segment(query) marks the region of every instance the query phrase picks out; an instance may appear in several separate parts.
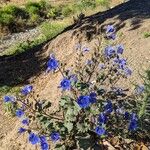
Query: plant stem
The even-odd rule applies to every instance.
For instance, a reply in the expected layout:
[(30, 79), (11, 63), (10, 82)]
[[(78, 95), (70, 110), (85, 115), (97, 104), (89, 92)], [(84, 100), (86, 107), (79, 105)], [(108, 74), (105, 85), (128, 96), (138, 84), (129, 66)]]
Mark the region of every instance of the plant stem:
[(37, 111), (27, 104), (21, 100), (19, 99), (16, 100), (20, 102), (30, 109), (35, 113), (41, 113), (39, 114), (44, 115), (53, 119), (59, 120), (63, 120), (63, 118), (57, 117), (55, 117), (51, 115), (44, 112), (41, 112)]

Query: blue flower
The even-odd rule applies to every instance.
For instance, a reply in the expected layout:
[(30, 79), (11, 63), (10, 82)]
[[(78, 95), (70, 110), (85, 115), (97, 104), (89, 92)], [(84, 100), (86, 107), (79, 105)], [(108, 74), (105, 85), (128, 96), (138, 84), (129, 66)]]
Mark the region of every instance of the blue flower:
[(16, 111), (16, 116), (20, 118), (24, 115), (24, 111), (20, 109), (19, 109), (17, 110)]
[(135, 131), (137, 129), (138, 125), (138, 118), (136, 114), (134, 113), (132, 113), (130, 119), (129, 127), (129, 131)]
[(40, 139), (41, 150), (49, 150), (49, 145), (45, 136), (41, 136), (39, 137)]
[(35, 133), (30, 133), (29, 136), (29, 142), (33, 145), (34, 145), (40, 142), (40, 140), (38, 136), (39, 135), (33, 134)]
[(104, 135), (106, 131), (105, 130), (104, 128), (98, 126), (98, 127), (95, 128), (95, 132), (100, 136)]
[(126, 60), (122, 58), (116, 58), (115, 57), (114, 62), (119, 65), (119, 69), (124, 69), (124, 68), (126, 65)]
[(77, 75), (73, 74), (69, 76), (70, 81), (76, 83), (78, 80)]
[(6, 96), (8, 95), (4, 96), (3, 100), (4, 100), (5, 103), (10, 102), (14, 102), (15, 101), (15, 97), (11, 96)]
[(138, 118), (136, 113), (132, 113), (131, 116), (131, 120), (136, 120), (137, 122)]
[(49, 144), (47, 142), (43, 142), (39, 145), (41, 146), (41, 150), (49, 150)]
[(126, 120), (130, 119), (130, 113), (129, 112), (125, 112), (124, 115), (124, 116)]
[(105, 104), (104, 109), (105, 113), (111, 113), (113, 110), (113, 106), (111, 101), (109, 100), (108, 99), (106, 106)]
[(124, 114), (124, 109), (121, 107), (117, 107), (116, 109), (116, 113), (119, 114), (117, 115)]
[(84, 47), (82, 48), (83, 52), (86, 52), (90, 51), (90, 48), (86, 47)]
[(117, 53), (119, 54), (123, 54), (124, 49), (123, 45), (117, 45)]
[(89, 107), (90, 103), (90, 97), (88, 96), (80, 96), (77, 101), (78, 105), (82, 108), (85, 108)]
[(70, 90), (71, 88), (71, 81), (69, 79), (65, 78), (61, 81), (60, 86), (63, 90)]
[(75, 46), (76, 51), (77, 50), (80, 50), (81, 48), (81, 44), (79, 43), (78, 42)]
[(106, 33), (115, 32), (115, 29), (113, 25), (108, 25), (106, 29)]
[(20, 132), (20, 134), (25, 132), (28, 131), (24, 128), (20, 127), (18, 131), (19, 134)]
[(58, 67), (58, 62), (55, 58), (54, 55), (51, 55), (49, 61), (47, 63), (47, 71), (55, 71)]
[(39, 139), (40, 137), (40, 142), (46, 142), (47, 140), (45, 136), (40, 136)]
[(124, 70), (125, 75), (127, 76), (131, 76), (132, 72), (133, 71), (129, 68), (127, 66)]
[(105, 57), (109, 58), (112, 57), (115, 53), (115, 51), (112, 46), (107, 46), (104, 51)]
[(131, 120), (129, 126), (129, 131), (135, 131), (137, 128), (138, 127), (137, 120)]
[(96, 98), (97, 94), (94, 92), (91, 92), (89, 96), (91, 98), (89, 100), (91, 101), (89, 102), (93, 104), (94, 102), (95, 104), (97, 99)]
[(145, 89), (144, 85), (138, 85), (135, 90), (135, 93), (138, 94), (138, 95), (143, 93)]
[(21, 92), (23, 95), (27, 95), (32, 91), (33, 87), (34, 86), (28, 85), (26, 85), (21, 91)]
[(85, 64), (88, 65), (90, 65), (94, 62), (91, 60), (87, 60)]
[(105, 69), (105, 64), (99, 64), (99, 68), (101, 69)]
[(27, 118), (22, 120), (22, 124), (27, 125), (29, 125), (29, 120)]
[(58, 141), (60, 138), (60, 134), (57, 132), (55, 131), (51, 133), (50, 136), (51, 140), (54, 142)]
[(116, 34), (114, 33), (110, 33), (112, 34), (108, 34), (107, 37), (109, 39), (115, 40), (116, 38)]
[(106, 115), (103, 113), (101, 113), (98, 118), (98, 122), (104, 124), (106, 123), (107, 119)]
[(118, 96), (123, 94), (124, 92), (122, 88), (114, 88), (113, 91), (114, 91), (117, 96), (118, 94)]

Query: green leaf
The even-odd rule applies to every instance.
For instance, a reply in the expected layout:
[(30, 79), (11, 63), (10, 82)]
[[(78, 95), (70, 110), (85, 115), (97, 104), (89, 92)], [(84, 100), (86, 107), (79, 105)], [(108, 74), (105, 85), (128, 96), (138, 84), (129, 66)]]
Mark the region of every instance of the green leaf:
[(80, 90), (84, 90), (88, 88), (90, 86), (86, 83), (84, 83), (80, 82), (76, 84), (76, 87)]
[(65, 108), (65, 110), (68, 106), (67, 105), (71, 104), (71, 98), (68, 96), (65, 96), (61, 97), (60, 103), (59, 103), (61, 107)]
[(49, 121), (46, 122), (42, 125), (46, 128), (52, 128), (53, 127), (53, 123)]
[(88, 131), (90, 127), (90, 125), (86, 123), (77, 123), (77, 127), (79, 132), (82, 133), (84, 133)]
[(90, 137), (84, 138), (80, 137), (82, 138), (78, 138), (77, 140), (77, 143), (78, 149), (85, 150), (87, 150), (91, 148), (91, 145), (93, 145), (93, 142)]
[(59, 102), (60, 106), (64, 106), (66, 104), (66, 100), (62, 99), (61, 98), (60, 104)]
[(90, 113), (94, 115), (96, 115), (100, 113), (99, 108), (94, 105), (91, 105), (90, 109)]
[(65, 150), (66, 149), (64, 145), (60, 144), (58, 144), (55, 146), (55, 150)]
[(73, 128), (73, 123), (69, 122), (65, 122), (64, 125), (68, 130), (69, 133)]
[(74, 113), (73, 114), (73, 109), (69, 107), (66, 113), (66, 115), (73, 115)]
[(47, 108), (51, 107), (51, 102), (48, 101), (43, 104), (43, 109), (47, 109)]
[[(82, 109), (81, 108), (77, 103), (78, 102), (73, 101), (74, 105), (74, 111), (78, 112)], [(76, 114), (75, 112), (74, 114)]]

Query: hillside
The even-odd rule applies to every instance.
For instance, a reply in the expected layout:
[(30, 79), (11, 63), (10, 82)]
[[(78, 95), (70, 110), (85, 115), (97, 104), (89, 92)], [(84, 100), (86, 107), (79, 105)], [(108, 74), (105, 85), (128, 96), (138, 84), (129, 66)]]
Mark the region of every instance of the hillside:
[[(144, 39), (144, 33), (150, 32), (150, 0), (131, 0), (127, 2), (119, 5), (107, 11), (102, 12), (86, 17), (79, 23), (73, 25), (65, 29), (62, 33), (52, 40), (48, 42), (42, 44), (36, 47), (32, 50), (28, 52), (23, 53), (16, 56), (4, 56), (0, 57), (0, 85), (4, 85), (15, 86), (18, 80), (23, 80), (20, 86), (29, 83), (33, 85), (35, 90), (35, 93), (39, 95), (39, 99), (46, 99), (51, 100), (52, 104), (51, 110), (57, 109), (58, 104), (58, 100), (57, 100), (60, 96), (60, 91), (57, 86), (60, 81), (61, 77), (60, 73), (52, 74), (45, 74), (46, 67), (46, 63), (51, 53), (55, 53), (57, 58), (64, 63), (67, 63), (68, 68), (74, 65), (75, 59), (75, 46), (80, 41), (85, 45), (89, 47), (91, 51), (94, 47), (97, 41), (97, 37), (100, 36), (101, 30), (100, 32), (101, 27), (103, 32), (105, 25), (111, 24), (115, 26), (117, 31), (117, 43), (123, 44), (125, 48), (124, 56), (128, 59), (129, 64), (133, 71), (133, 74), (129, 81), (125, 81), (125, 86), (129, 87), (133, 82), (142, 83), (140, 76), (141, 74), (144, 75), (144, 71), (150, 67), (150, 37)], [(19, 123), (16, 119), (12, 118), (6, 118), (3, 114), (1, 107), (0, 110), (0, 120), (1, 124), (0, 129), (0, 150), (22, 150), (39, 149), (34, 147), (27, 143), (26, 135), (22, 135), (18, 138), (17, 130)], [(120, 84), (124, 81), (122, 81), (118, 84)], [(5, 129), (7, 126), (7, 130)]]

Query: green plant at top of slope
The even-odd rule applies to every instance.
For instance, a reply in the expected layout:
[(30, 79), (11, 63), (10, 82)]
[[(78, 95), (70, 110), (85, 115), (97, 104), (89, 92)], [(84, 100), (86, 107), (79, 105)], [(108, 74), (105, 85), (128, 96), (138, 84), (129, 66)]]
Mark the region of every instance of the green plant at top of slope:
[(41, 24), (40, 28), (42, 33), (48, 41), (48, 39), (51, 39), (57, 35), (58, 34), (62, 32), (69, 24), (70, 23), (64, 22), (59, 22), (61, 21), (57, 22), (58, 21), (54, 22), (45, 22), (42, 24)]
[(96, 4), (99, 5), (108, 6), (110, 4), (110, 0), (95, 0)]
[(144, 32), (144, 38), (146, 38), (150, 37), (150, 32)]
[(14, 23), (15, 24), (17, 20), (17, 19), (22, 18), (22, 19), (26, 17), (26, 13), (24, 9), (17, 7), (13, 5), (7, 5), (2, 8), (0, 8), (0, 25), (4, 25), (2, 26), (7, 25), (5, 26), (12, 24), (10, 23)]

